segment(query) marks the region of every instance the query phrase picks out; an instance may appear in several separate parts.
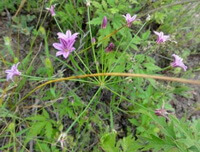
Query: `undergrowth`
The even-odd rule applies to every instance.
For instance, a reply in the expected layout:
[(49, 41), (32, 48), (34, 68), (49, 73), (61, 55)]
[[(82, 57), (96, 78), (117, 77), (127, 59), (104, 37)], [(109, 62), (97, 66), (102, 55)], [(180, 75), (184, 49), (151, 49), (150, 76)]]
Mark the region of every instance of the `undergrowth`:
[(173, 0), (90, 0), (64, 1), (52, 0), (48, 1), (42, 0), (35, 1), (29, 0), (0, 1), (1, 22), (0, 55), (1, 74), (0, 95), (0, 151), (38, 151), (55, 152), (62, 151), (85, 152), (89, 151), (122, 152), (149, 151), (200, 152), (200, 124), (199, 115), (191, 116), (198, 112), (200, 106), (197, 99), (196, 104), (191, 106), (190, 111), (185, 112), (182, 118), (176, 117), (176, 109), (171, 102), (183, 103), (177, 96), (183, 97), (190, 100), (194, 92), (192, 86), (185, 83), (200, 86), (200, 81), (192, 79), (199, 76), (199, 64), (192, 67), (187, 58), (192, 55), (199, 56), (199, 36), (200, 28), (199, 23), (200, 11), (200, 4), (198, 0), (177, 1)]

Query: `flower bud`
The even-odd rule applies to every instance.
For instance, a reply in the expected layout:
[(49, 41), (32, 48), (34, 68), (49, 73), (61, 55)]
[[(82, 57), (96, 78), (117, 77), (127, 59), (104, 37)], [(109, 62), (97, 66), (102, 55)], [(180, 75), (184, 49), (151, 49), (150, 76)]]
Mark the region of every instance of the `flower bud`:
[(108, 47), (104, 50), (107, 52), (109, 52), (113, 51), (113, 50), (115, 46), (112, 42), (107, 46)]
[(108, 17), (104, 16), (101, 27), (103, 29), (105, 29), (107, 25), (107, 18)]

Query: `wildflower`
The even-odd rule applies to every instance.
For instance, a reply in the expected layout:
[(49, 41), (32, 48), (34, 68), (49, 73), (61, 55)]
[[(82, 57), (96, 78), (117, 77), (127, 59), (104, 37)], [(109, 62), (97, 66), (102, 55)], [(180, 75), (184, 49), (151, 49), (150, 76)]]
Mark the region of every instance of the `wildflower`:
[(50, 8), (46, 8), (51, 14), (51, 16), (55, 16), (56, 15), (55, 10), (54, 10), (56, 5), (51, 5), (51, 7)]
[(6, 70), (5, 72), (7, 75), (7, 81), (12, 80), (13, 82), (13, 77), (16, 76), (20, 76), (21, 75), (21, 71), (20, 73), (18, 69), (19, 61), (18, 63), (13, 65), (11, 68), (11, 69)]
[(164, 42), (170, 39), (170, 36), (168, 35), (164, 35), (164, 33), (162, 32), (158, 32), (154, 31), (154, 32), (158, 37), (156, 42), (159, 44)]
[(108, 47), (104, 50), (107, 52), (109, 52), (113, 51), (113, 50), (115, 46), (112, 42), (107, 46)]
[(157, 109), (155, 110), (155, 114), (158, 116), (163, 116), (164, 117), (169, 113), (163, 108), (159, 109)]
[(60, 50), (56, 53), (56, 57), (57, 56), (63, 55), (64, 58), (67, 58), (71, 52), (72, 52), (76, 49), (73, 46), (75, 42), (75, 40), (77, 37), (78, 33), (76, 33), (72, 34), (70, 30), (68, 30), (67, 29), (66, 34), (58, 32), (60, 33), (57, 34), (59, 39), (60, 43), (53, 43), (53, 47), (58, 50)]
[(177, 55), (173, 54), (172, 56), (174, 57), (174, 60), (171, 64), (172, 67), (179, 67), (183, 69), (185, 72), (187, 70), (187, 66), (184, 65), (183, 60), (182, 58)]
[(103, 29), (105, 29), (107, 25), (107, 18), (108, 17), (104, 16), (101, 27)]
[(97, 40), (93, 37), (91, 41), (93, 45), (96, 41)]
[(62, 39), (66, 41), (70, 40), (74, 40), (78, 37), (76, 36), (80, 33), (76, 33), (72, 34), (70, 30), (68, 30), (67, 29), (66, 34), (59, 32), (57, 34), (59, 39)]
[(131, 16), (128, 12), (128, 15), (127, 13), (125, 17), (125, 15), (121, 15), (126, 19), (127, 25), (129, 27), (130, 27), (132, 23), (132, 22), (136, 20), (137, 15), (135, 15), (131, 17)]
[(66, 59), (69, 55), (69, 54), (75, 50), (75, 48), (73, 47), (75, 40), (72, 40), (66, 41), (62, 39), (60, 39), (60, 43), (54, 43), (53, 45), (55, 49), (59, 50), (56, 54), (56, 56), (64, 55), (62, 56)]

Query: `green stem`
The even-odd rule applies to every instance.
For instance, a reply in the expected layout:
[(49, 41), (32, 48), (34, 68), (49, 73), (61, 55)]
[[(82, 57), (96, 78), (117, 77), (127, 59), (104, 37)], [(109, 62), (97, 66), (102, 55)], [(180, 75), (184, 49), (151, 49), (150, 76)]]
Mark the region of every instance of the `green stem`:
[(54, 19), (60, 31), (63, 33), (63, 31), (60, 26), (55, 16), (54, 15)]
[(168, 70), (172, 68), (172, 66), (168, 66), (166, 67), (161, 69), (160, 71), (164, 71)]
[(92, 34), (90, 22), (90, 12), (89, 7), (87, 7), (87, 11), (89, 24), (87, 25), (89, 25), (90, 39), (93, 53), (94, 59), (96, 66), (97, 73), (99, 73), (99, 69), (97, 64), (97, 60), (94, 48), (94, 45), (92, 43)]

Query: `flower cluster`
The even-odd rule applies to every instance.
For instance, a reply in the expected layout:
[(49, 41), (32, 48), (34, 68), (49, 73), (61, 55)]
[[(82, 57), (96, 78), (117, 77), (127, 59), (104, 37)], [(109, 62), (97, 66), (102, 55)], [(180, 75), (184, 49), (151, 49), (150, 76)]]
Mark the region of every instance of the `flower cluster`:
[(66, 59), (69, 55), (69, 54), (75, 50), (75, 48), (73, 46), (76, 40), (78, 33), (76, 33), (72, 34), (70, 30), (68, 30), (67, 29), (66, 34), (62, 33), (58, 32), (60, 33), (57, 33), (60, 43), (53, 43), (53, 47), (58, 50), (59, 50), (56, 54), (56, 56), (64, 55), (62, 56)]

